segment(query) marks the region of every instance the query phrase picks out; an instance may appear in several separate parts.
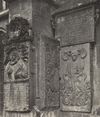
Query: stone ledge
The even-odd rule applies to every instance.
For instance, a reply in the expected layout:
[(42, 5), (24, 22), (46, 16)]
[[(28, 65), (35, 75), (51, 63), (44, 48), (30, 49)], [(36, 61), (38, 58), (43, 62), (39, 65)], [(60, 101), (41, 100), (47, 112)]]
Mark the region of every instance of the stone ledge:
[[(82, 1), (78, 2), (74, 2), (76, 3), (74, 5), (73, 2), (68, 2), (70, 3), (67, 2), (57, 9), (51, 13), (53, 17), (54, 16), (55, 16), (59, 14), (60, 13), (66, 12), (69, 11), (83, 7), (85, 7), (89, 5), (95, 4), (100, 1), (96, 0), (91, 0), (91, 2), (89, 2), (89, 0), (86, 1), (88, 2), (80, 2)], [(72, 0), (72, 1), (73, 1), (74, 0)]]
[(9, 15), (9, 9), (5, 10), (0, 12), (0, 18), (4, 16)]

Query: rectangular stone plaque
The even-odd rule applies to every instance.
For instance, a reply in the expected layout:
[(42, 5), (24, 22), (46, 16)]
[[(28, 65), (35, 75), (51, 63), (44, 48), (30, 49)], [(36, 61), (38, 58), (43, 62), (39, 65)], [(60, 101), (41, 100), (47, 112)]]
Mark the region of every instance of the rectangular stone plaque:
[(22, 112), (31, 110), (32, 108), (35, 97), (34, 98), (35, 92), (35, 86), (34, 88), (35, 80), (35, 63), (34, 58), (35, 54), (35, 50), (31, 42), (29, 41), (24, 41), (26, 42), (11, 43), (10, 45), (6, 45), (4, 49), (4, 56), (5, 54), (4, 63), (4, 97), (4, 109), (7, 111), (15, 111)]
[(11, 110), (9, 111), (20, 111), (18, 110), (23, 111), (29, 111), (29, 83), (25, 82), (23, 83), (9, 83), (5, 84), (4, 89), (4, 96), (5, 94), (4, 99), (5, 97), (4, 102), (5, 110), (7, 111)]
[(67, 12), (62, 15), (58, 14), (60, 15), (56, 18), (56, 34), (55, 34), (57, 39), (61, 40), (61, 46), (70, 45), (79, 44), (89, 42), (94, 42), (95, 40), (94, 41), (95, 28), (94, 13), (94, 8), (92, 7), (88, 7), (84, 9), (77, 10), (74, 12), (67, 13)]
[(59, 42), (57, 40), (51, 39), (47, 37), (44, 37), (44, 36), (40, 39), (39, 44), (39, 62), (38, 60), (39, 69), (38, 67), (39, 73), (39, 80), (38, 78), (39, 84), (39, 91), (40, 105), (40, 109), (46, 109), (59, 107), (59, 98), (60, 100), (59, 93), (59, 69), (60, 63), (59, 58), (60, 60), (59, 46)]
[(61, 91), (60, 96), (60, 104), (61, 110), (66, 111), (75, 111), (86, 112), (90, 112), (91, 110), (91, 90), (92, 86), (91, 81), (92, 81), (91, 76), (91, 66), (90, 55), (91, 51), (90, 49), (90, 45), (88, 42), (87, 44), (83, 44), (72, 46), (62, 48), (60, 54), (60, 75), (61, 79), (60, 86)]

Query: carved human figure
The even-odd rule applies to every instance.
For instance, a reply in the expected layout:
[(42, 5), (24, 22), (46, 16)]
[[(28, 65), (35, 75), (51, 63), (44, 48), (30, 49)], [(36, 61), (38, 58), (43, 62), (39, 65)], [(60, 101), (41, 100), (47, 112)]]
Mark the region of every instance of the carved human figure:
[(62, 86), (64, 87), (61, 87), (63, 91), (62, 96), (62, 100), (63, 104), (73, 106), (77, 105), (76, 106), (82, 105), (83, 106), (90, 102), (89, 101), (87, 97), (89, 97), (90, 93), (89, 94), (90, 88), (91, 87), (87, 84), (89, 84), (87, 80), (87, 76), (84, 70), (85, 70), (85, 58), (87, 57), (87, 53), (85, 49), (83, 48), (81, 49), (69, 51), (65, 51), (64, 54), (64, 56), (62, 57), (65, 62), (66, 60), (66, 64), (65, 73), (63, 75)]
[(12, 81), (19, 79), (24, 79), (28, 77), (28, 74), (27, 65), (20, 57), (20, 53), (17, 52), (19, 51), (14, 50), (10, 52), (9, 57), (9, 61), (6, 66), (5, 68), (5, 72), (6, 78)]

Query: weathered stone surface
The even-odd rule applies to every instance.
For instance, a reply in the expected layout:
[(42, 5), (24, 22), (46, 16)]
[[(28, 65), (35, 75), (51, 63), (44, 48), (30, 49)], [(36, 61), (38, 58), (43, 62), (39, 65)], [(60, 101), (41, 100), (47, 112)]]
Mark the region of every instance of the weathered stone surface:
[(59, 42), (56, 40), (51, 39), (47, 37), (44, 36), (40, 39), (39, 44), (39, 54), (38, 52), (39, 58), (37, 59), (39, 59), (38, 63), (39, 67), (38, 70), (39, 70), (38, 74), (39, 72), (39, 80), (38, 78), (39, 86), (38, 84), (39, 88), (39, 94), (38, 94), (40, 98), (40, 109), (46, 109), (59, 107)]
[(4, 107), (5, 105), (5, 110), (8, 111), (29, 111), (29, 83), (27, 82), (25, 83), (9, 83), (5, 84), (4, 89), (5, 98), (4, 101), (5, 99), (4, 104), (5, 104)]
[(4, 93), (3, 87), (3, 83), (4, 77), (3, 72), (4, 68), (3, 63), (4, 56), (2, 55), (4, 54), (3, 51), (4, 49), (1, 41), (2, 39), (2, 35), (3, 31), (2, 34), (0, 31), (0, 115), (2, 115), (3, 111), (3, 91)]
[(28, 68), (29, 64), (28, 59), (29, 61), (29, 47), (30, 47), (29, 43), (25, 42), (27, 43), (23, 42), (25, 43), (17, 43), (17, 44), (15, 43), (11, 45), (6, 46), (5, 49), (5, 62), (4, 60), (5, 66), (4, 76), (4, 80), (5, 82), (9, 81), (8, 82), (12, 81), (21, 80), (27, 79), (29, 78), (28, 74), (30, 73), (28, 73), (29, 69)]
[(83, 113), (83, 117), (90, 117), (90, 114), (87, 114)]
[(10, 13), (10, 21), (13, 17), (18, 16), (20, 16), (26, 19), (28, 19), (29, 22), (32, 23), (32, 1), (30, 0), (23, 0), (25, 1), (21, 0), (16, 0), (18, 1), (13, 1), (8, 3), (8, 5)]
[(62, 15), (58, 14), (60, 15), (56, 17), (56, 38), (60, 39), (61, 41), (61, 46), (70, 45), (76, 44), (89, 42), (93, 42), (94, 40), (95, 23), (94, 18), (94, 8), (90, 7), (87, 8), (78, 10), (78, 11), (70, 13), (70, 14), (66, 12), (66, 13)]
[(60, 100), (61, 110), (68, 111), (73, 111), (90, 112), (91, 110), (91, 86), (92, 88), (91, 80), (91, 76), (90, 72), (92, 68), (90, 67), (91, 63), (90, 58), (90, 45), (88, 42), (87, 44), (71, 46), (62, 48), (60, 54), (61, 52), (60, 59), (60, 75), (61, 79), (60, 86), (61, 91), (60, 96), (61, 97)]
[(0, 0), (0, 12), (2, 9), (2, 0)]
[(20, 42), (16, 43), (13, 43), (9, 45), (6, 45), (4, 49), (4, 54), (5, 58), (4, 59), (4, 93), (4, 107), (6, 111), (27, 111), (31, 110), (33, 104), (34, 96), (34, 49), (31, 43), (29, 42)]
[(53, 36), (52, 32), (51, 23), (51, 10), (53, 9), (52, 6), (47, 3), (43, 1), (37, 0), (33, 0), (33, 4), (32, 9), (33, 7), (32, 13), (33, 21), (32, 19), (33, 23), (33, 28), (32, 28), (34, 32), (36, 32), (42, 35), (47, 35), (45, 36), (52, 37)]

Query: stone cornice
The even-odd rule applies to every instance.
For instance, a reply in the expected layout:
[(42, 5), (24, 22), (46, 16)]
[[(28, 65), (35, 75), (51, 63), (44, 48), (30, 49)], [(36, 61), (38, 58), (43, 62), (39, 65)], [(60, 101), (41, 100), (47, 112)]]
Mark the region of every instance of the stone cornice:
[[(58, 15), (64, 12), (67, 12), (68, 10), (68, 12), (76, 9), (85, 7), (98, 4), (99, 5), (100, 5), (100, 1), (96, 0), (92, 0), (91, 2), (83, 3), (78, 3), (73, 5), (69, 5), (69, 7), (67, 2), (61, 6), (57, 9), (52, 12), (51, 15), (54, 16)], [(66, 6), (67, 6), (67, 7), (66, 8)]]

